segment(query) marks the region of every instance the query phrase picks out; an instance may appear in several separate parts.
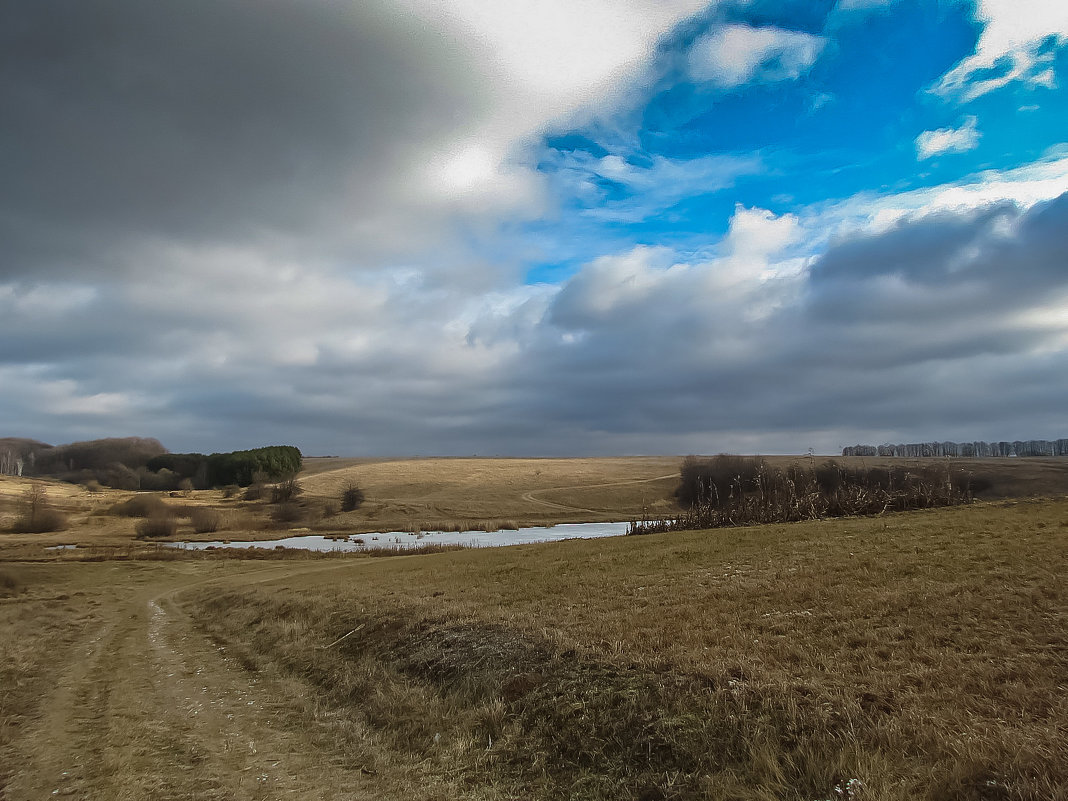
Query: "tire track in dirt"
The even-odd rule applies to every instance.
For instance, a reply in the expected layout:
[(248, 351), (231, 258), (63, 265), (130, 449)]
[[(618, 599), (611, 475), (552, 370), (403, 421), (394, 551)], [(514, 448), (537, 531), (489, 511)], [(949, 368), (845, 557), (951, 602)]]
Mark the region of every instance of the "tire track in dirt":
[(609, 510), (598, 510), (564, 504), (535, 497), (542, 493), (623, 486), (656, 482), (676, 478), (678, 474), (674, 472), (667, 475), (641, 479), (632, 479), (621, 481), (557, 487), (552, 487), (529, 491), (521, 496), (521, 500), (558, 511), (577, 512), (582, 512), (594, 514), (604, 514)]
[(77, 656), (63, 672), (38, 721), (15, 746), (20, 764), (8, 789), (7, 801), (30, 801), (68, 797), (114, 801), (152, 799), (234, 799), (240, 801), (301, 798), (333, 801), (374, 796), (375, 778), (365, 775), (359, 766), (344, 764), (343, 755), (323, 752), (301, 728), (298, 711), (303, 690), (266, 676), (249, 673), (203, 635), (177, 600), (179, 592), (214, 582), (249, 584), (352, 565), (338, 563), (311, 567), (282, 564), (248, 574), (202, 579), (169, 575), (166, 588), (140, 588), (122, 598), (117, 592), (101, 608), (102, 623), (79, 644)]

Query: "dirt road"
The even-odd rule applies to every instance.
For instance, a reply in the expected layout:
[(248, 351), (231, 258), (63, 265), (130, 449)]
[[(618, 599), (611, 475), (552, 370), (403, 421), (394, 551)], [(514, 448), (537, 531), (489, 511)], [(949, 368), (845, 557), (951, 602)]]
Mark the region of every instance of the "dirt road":
[(553, 487), (530, 491), (520, 495), (523, 501), (559, 511), (572, 512), (584, 512), (594, 514), (602, 514), (607, 510), (601, 509), (592, 509), (546, 500), (538, 496), (546, 493), (593, 489), (621, 487), (658, 482), (677, 478), (677, 472), (664, 475), (647, 478), (559, 487)]
[[(345, 799), (391, 797), (389, 777), (370, 775), (361, 765), (347, 764), (344, 755), (323, 748), (323, 738), (307, 730), (309, 718), (303, 689), (266, 674), (249, 672), (198, 631), (178, 600), (180, 591), (218, 579), (204, 579), (202, 570), (164, 565), (131, 576), (131, 568), (117, 567), (113, 587), (103, 590), (97, 612), (74, 646), (73, 657), (60, 673), (53, 691), (41, 700), (39, 712), (14, 741), (10, 784), (0, 789), (4, 801), (30, 801), (66, 797), (120, 801), (127, 799)], [(283, 562), (269, 567), (239, 565), (225, 579), (227, 584), (263, 582), (316, 570), (334, 570), (338, 565)]]

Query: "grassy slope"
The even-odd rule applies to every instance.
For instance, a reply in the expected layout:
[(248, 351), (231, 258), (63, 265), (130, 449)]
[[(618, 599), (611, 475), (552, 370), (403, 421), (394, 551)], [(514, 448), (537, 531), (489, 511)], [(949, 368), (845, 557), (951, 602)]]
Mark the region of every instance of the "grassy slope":
[(308, 496), (337, 499), (346, 485), (353, 481), (365, 489), (369, 503), (355, 517), (361, 527), (376, 526), (382, 529), (463, 521), (509, 520), (529, 524), (623, 519), (641, 513), (643, 506), (667, 514), (674, 508), (671, 499), (677, 480), (679, 456), (581, 459), (419, 459), (350, 464), (347, 460), (332, 461), (329, 471), (313, 460), (307, 475), (303, 475), (300, 482)]
[(392, 749), (467, 782), (469, 797), (799, 799), (1068, 799), (1068, 589), (1068, 500), (999, 504), (883, 517), (526, 547), (354, 564), (313, 581), (287, 580), (286, 586), (200, 595), (197, 599), (206, 628), (253, 668), (277, 670), (310, 687), (339, 720), (372, 728)]

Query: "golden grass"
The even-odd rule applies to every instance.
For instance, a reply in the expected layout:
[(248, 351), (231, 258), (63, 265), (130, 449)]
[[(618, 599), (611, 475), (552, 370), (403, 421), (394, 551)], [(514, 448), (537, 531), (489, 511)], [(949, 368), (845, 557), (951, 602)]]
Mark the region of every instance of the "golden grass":
[[(309, 459), (300, 478), (306, 515), (299, 524), (273, 523), (270, 504), (226, 497), (224, 490), (153, 494), (180, 516), (176, 539), (273, 539), (297, 526), (315, 532), (360, 533), (395, 530), (482, 529), (504, 525), (548, 525), (564, 522), (623, 520), (672, 515), (677, 510), (673, 499), (681, 457), (650, 457), (549, 459), (413, 459), (403, 460)], [(44, 480), (49, 503), (68, 517), (69, 527), (61, 533), (16, 535), (7, 532), (17, 516), (17, 504), (31, 479), (0, 476), (0, 559), (25, 558), (38, 545), (35, 559), (46, 555), (40, 547), (67, 543), (104, 548), (121, 548), (136, 537), (136, 521), (115, 516), (111, 511), (118, 504), (150, 494), (104, 489), (90, 493), (85, 487)], [(994, 485), (985, 497), (1047, 495), (1068, 492), (1068, 459), (960, 459), (949, 462), (956, 469), (973, 470), (993, 477)], [(338, 507), (343, 489), (354, 480), (367, 492), (367, 502), (357, 511), (325, 516), (326, 506)], [(190, 515), (197, 509), (213, 510), (222, 516), (218, 532), (196, 532)], [(883, 464), (926, 465), (943, 460), (853, 458), (837, 460), (857, 467)], [(767, 457), (773, 466), (811, 462), (807, 457)]]
[(464, 780), (474, 798), (495, 793), (532, 798), (870, 799), (874, 801), (1068, 798), (1068, 629), (1068, 500), (1047, 500), (790, 525), (563, 543), (354, 564), (313, 579), (286, 579), (287, 587), (206, 593), (197, 598), (205, 628), (256, 667), (276, 669), (311, 688), (325, 707), (375, 730), (394, 747)]
[(399, 529), (438, 522), (514, 520), (525, 526), (567, 522), (621, 520), (640, 513), (644, 505), (670, 509), (680, 458), (662, 457), (543, 459), (425, 459), (348, 463), (343, 461), (328, 471), (318, 464), (299, 480), (308, 497), (339, 499), (344, 488), (354, 481), (366, 491), (367, 501), (359, 511), (342, 516), (362, 530)]

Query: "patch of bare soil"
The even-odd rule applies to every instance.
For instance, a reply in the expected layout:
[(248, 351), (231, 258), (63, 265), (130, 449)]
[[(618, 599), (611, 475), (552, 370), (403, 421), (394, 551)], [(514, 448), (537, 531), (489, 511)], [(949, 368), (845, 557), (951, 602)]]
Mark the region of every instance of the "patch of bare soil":
[[(3, 756), (14, 769), (0, 787), (0, 798), (10, 801), (63, 797), (94, 799), (263, 799), (290, 798), (334, 800), (371, 797), (406, 797), (412, 778), (396, 779), (329, 746), (330, 716), (316, 716), (315, 704), (301, 688), (273, 673), (253, 672), (203, 635), (175, 599), (176, 592), (205, 581), (195, 575), (168, 573), (154, 577), (164, 581), (104, 594), (92, 624), (87, 627), (34, 715), (21, 726)], [(283, 564), (236, 579), (237, 583), (254, 583), (281, 574), (330, 568)]]

